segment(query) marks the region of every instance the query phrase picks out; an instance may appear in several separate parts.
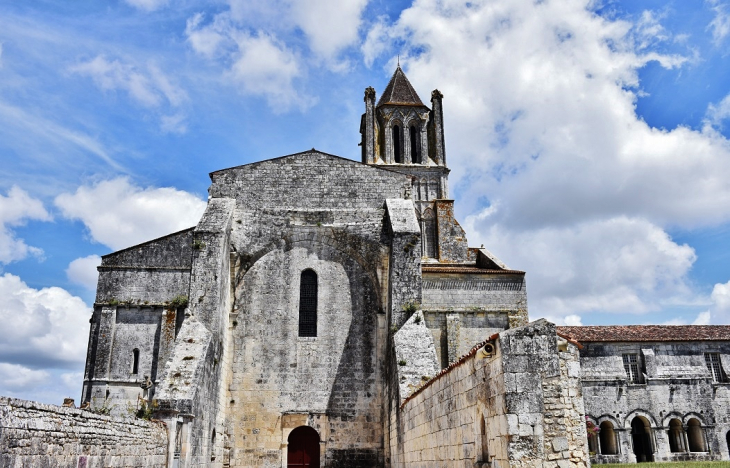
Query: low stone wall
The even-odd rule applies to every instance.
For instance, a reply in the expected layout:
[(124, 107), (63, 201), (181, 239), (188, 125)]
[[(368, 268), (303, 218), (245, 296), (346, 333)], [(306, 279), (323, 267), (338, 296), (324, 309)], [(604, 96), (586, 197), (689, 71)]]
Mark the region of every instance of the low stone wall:
[(0, 397), (0, 468), (33, 467), (53, 468), (57, 467), (90, 468), (111, 466), (120, 468), (153, 467), (165, 467), (167, 460), (167, 433), (163, 424), (135, 419), (128, 420), (96, 414), (88, 411), (4, 397)]
[(501, 468), (513, 467), (582, 468), (587, 466), (587, 443), (580, 383), (578, 353), (574, 346), (562, 344), (559, 349), (554, 325), (543, 319), (529, 325), (501, 332), (494, 342), (495, 352), (491, 355), (480, 352), (478, 346), (444, 370), (404, 401), (398, 416), (397, 433), (390, 433), (392, 467), (462, 467), (467, 466)]

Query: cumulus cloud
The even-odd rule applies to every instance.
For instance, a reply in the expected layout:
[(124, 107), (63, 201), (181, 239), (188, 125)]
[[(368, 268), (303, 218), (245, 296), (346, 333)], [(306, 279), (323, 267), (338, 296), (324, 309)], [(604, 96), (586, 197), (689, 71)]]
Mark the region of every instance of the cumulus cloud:
[(285, 112), (295, 108), (303, 110), (309, 107), (316, 101), (296, 88), (296, 82), (302, 75), (304, 67), (298, 54), (273, 35), (260, 31), (252, 32), (237, 25), (229, 11), (215, 16), (211, 22), (205, 22), (204, 14), (197, 14), (187, 22), (186, 32), (190, 46), (198, 53), (211, 59), (219, 59), (228, 64), (226, 77), (238, 86), (243, 93), (264, 97), (274, 112)]
[(354, 0), (343, 2), (336, 0), (277, 0), (267, 1), (229, 0), (227, 9), (209, 17), (200, 12), (188, 19), (186, 29), (187, 40), (194, 51), (225, 68), (225, 76), (237, 84), (244, 93), (264, 97), (273, 111), (284, 112), (294, 109), (306, 110), (316, 102), (303, 88), (306, 71), (313, 64), (341, 72), (348, 70), (351, 64), (343, 57), (343, 51), (357, 45), (360, 36), (362, 15), (368, 0)]
[(730, 94), (727, 94), (718, 104), (710, 103), (706, 112), (705, 120), (706, 124), (718, 129), (722, 127), (723, 121), (730, 118)]
[(175, 84), (154, 64), (150, 63), (142, 67), (116, 59), (111, 61), (102, 54), (93, 59), (76, 64), (70, 68), (71, 72), (90, 77), (99, 88), (104, 91), (124, 91), (137, 103), (143, 107), (161, 112), (162, 127), (163, 131), (178, 133), (186, 132), (183, 115), (178, 108), (187, 100), (187, 95), (181, 87)]
[(41, 201), (33, 198), (17, 186), (13, 186), (8, 192), (7, 196), (0, 195), (0, 263), (8, 263), (24, 259), (29, 255), (42, 256), (43, 252), (40, 248), (27, 245), (23, 240), (16, 237), (12, 227), (24, 225), (29, 220), (51, 221), (51, 217), (45, 209)]
[(72, 366), (84, 361), (88, 337), (88, 320), (91, 312), (89, 308), (81, 299), (70, 294), (62, 288), (54, 287), (35, 289), (28, 286), (17, 276), (7, 273), (0, 277), (0, 297), (4, 298), (0, 306), (0, 320), (11, 333), (3, 333), (0, 339), (0, 362), (38, 368)]
[(718, 0), (706, 0), (706, 4), (710, 7), (714, 14), (712, 21), (708, 25), (707, 29), (712, 32), (713, 40), (717, 46), (720, 46), (725, 38), (730, 34), (730, 9), (727, 3), (722, 2)]
[(125, 0), (126, 3), (136, 8), (141, 9), (147, 11), (153, 11), (161, 8), (165, 6), (169, 3), (169, 0)]
[(48, 372), (44, 370), (34, 370), (20, 365), (4, 363), (0, 362), (0, 382), (2, 382), (2, 388), (8, 391), (1, 394), (5, 395), (25, 388), (36, 386), (47, 381), (50, 376)]
[(651, 61), (665, 68), (682, 67), (688, 58), (660, 53), (658, 43), (673, 38), (661, 25), (662, 15), (647, 11), (633, 22), (599, 15), (590, 10), (594, 2), (477, 1), (464, 3), (424, 0), (415, 3), (392, 24), (374, 23), (362, 52), (367, 62), (398, 44), (407, 76), (418, 90), (440, 88), (443, 94), (452, 195), (458, 198), (462, 216), (467, 215), (471, 244), (483, 244), (514, 268), (527, 270), (531, 315), (561, 318), (598, 310), (638, 313), (656, 310), (663, 302), (695, 295), (686, 277), (696, 257), (692, 247), (675, 243), (667, 233), (668, 228), (714, 226), (730, 220), (730, 143), (711, 127), (654, 129), (636, 114), (637, 96), (642, 92), (638, 71)]
[(704, 317), (709, 322), (716, 324), (730, 324), (730, 280), (726, 283), (718, 283), (714, 285), (711, 295), (712, 304), (709, 311), (704, 312)]
[(196, 225), (205, 209), (206, 203), (190, 193), (172, 188), (137, 187), (126, 178), (117, 178), (78, 188), (75, 193), (64, 193), (55, 198), (55, 203), (65, 217), (79, 220), (84, 223), (92, 239), (113, 249), (120, 249)]
[(337, 0), (297, 0), (291, 2), (291, 8), (290, 15), (308, 38), (311, 49), (318, 55), (330, 59), (335, 58), (342, 49), (355, 43), (358, 39), (362, 12), (368, 2), (367, 0), (352, 0), (344, 2)]
[(594, 311), (642, 313), (659, 307), (655, 297), (662, 292), (669, 296), (688, 291), (685, 278), (696, 257), (693, 249), (686, 245), (678, 245), (660, 228), (644, 220), (621, 217), (603, 220), (588, 221), (570, 226), (547, 226), (537, 229), (513, 229), (498, 222), (492, 223), (489, 217), (469, 216), (465, 224), (471, 239), (488, 246), (493, 251), (498, 251), (511, 268), (528, 268), (531, 316), (549, 316), (554, 319)]
[(98, 276), (97, 266), (101, 265), (101, 257), (97, 255), (90, 255), (90, 256), (79, 258), (72, 261), (66, 270), (66, 275), (71, 282), (81, 285), (90, 290), (95, 290), (97, 284)]

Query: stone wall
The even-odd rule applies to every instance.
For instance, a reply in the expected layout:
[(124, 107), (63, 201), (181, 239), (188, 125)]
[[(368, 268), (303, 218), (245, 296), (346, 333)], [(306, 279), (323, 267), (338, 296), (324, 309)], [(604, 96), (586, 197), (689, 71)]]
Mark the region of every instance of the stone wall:
[(496, 468), (539, 466), (547, 468), (587, 467), (586, 432), (583, 415), (577, 350), (571, 347), (559, 352), (554, 324), (541, 320), (525, 326), (501, 332), (493, 344), (497, 347), (493, 355), (480, 352), (481, 344), (429, 381), (404, 402), (390, 432), (391, 467), (438, 467), (490, 466)]
[(0, 467), (49, 468), (53, 467), (84, 468), (99, 468), (112, 466), (122, 468), (157, 467), (162, 468), (167, 466), (167, 435), (165, 427), (161, 423), (135, 419), (126, 420), (92, 413), (88, 411), (15, 399), (0, 397), (0, 446), (2, 450), (0, 457)]

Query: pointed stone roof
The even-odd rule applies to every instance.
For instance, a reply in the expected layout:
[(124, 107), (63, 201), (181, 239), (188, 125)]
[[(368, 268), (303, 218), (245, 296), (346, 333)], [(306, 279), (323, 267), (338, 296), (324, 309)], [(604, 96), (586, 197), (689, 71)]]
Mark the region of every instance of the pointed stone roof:
[(422, 102), (401, 68), (398, 66), (377, 104), (377, 108), (384, 105), (404, 105), (421, 106), (426, 107)]

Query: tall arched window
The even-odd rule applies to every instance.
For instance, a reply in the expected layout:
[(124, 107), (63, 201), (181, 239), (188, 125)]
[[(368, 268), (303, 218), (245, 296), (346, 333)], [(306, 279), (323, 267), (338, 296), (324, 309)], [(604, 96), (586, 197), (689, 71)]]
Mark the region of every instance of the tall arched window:
[(599, 437), (600, 441), (600, 454), (616, 454), (618, 453), (615, 433), (613, 424), (609, 421), (603, 421), (600, 425)]
[(704, 435), (704, 431), (698, 419), (692, 417), (687, 424), (687, 435), (690, 452), (707, 452)]
[(670, 451), (674, 453), (679, 452), (686, 452), (685, 443), (685, 433), (683, 428), (682, 423), (679, 419), (675, 418), (670, 421), (668, 434), (669, 438)]
[(300, 287), (299, 322), (299, 337), (317, 337), (317, 294), (318, 290), (317, 281), (317, 274), (312, 270), (309, 269), (302, 272), (301, 276)]
[(402, 133), (400, 125), (393, 125), (392, 130), (393, 150), (394, 162), (399, 164), (403, 163)]
[(139, 349), (135, 348), (133, 351), (132, 373), (132, 374), (136, 374), (138, 373), (139, 361)]
[(418, 138), (418, 131), (415, 125), (411, 125), (409, 128), (411, 153), (411, 157), (412, 163), (417, 164), (422, 164), (420, 148), (420, 142)]

